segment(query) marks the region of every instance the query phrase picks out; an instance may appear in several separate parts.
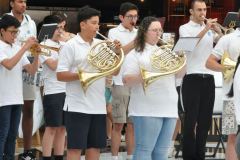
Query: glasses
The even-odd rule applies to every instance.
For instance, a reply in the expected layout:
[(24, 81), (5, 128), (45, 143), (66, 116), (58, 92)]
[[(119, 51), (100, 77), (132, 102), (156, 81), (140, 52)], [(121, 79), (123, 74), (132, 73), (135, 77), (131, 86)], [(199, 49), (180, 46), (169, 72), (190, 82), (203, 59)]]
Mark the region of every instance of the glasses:
[(148, 29), (148, 31), (151, 31), (157, 33), (162, 33), (164, 31), (161, 29)]
[(130, 20), (136, 20), (140, 17), (136, 15), (137, 16), (130, 15), (126, 15), (128, 16), (124, 16), (126, 17)]
[(10, 32), (12, 36), (18, 35), (20, 31), (17, 29), (7, 29), (6, 31)]

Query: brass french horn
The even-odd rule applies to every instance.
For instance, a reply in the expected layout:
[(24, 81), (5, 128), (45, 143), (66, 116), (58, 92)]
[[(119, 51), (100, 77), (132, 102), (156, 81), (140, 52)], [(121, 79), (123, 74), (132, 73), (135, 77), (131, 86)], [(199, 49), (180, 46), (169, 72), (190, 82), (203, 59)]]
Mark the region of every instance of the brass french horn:
[(87, 60), (89, 64), (97, 70), (97, 72), (96, 73), (92, 73), (85, 71), (80, 68), (78, 70), (79, 79), (82, 87), (85, 93), (86, 93), (87, 88), (95, 81), (103, 77), (105, 77), (112, 74), (118, 70), (122, 64), (124, 59), (124, 53), (122, 49), (120, 49), (120, 55), (118, 55), (115, 51), (115, 47), (114, 43), (101, 34), (97, 32), (98, 35), (102, 36), (105, 40), (98, 43), (91, 48), (87, 56)]
[(177, 54), (176, 53), (172, 51), (172, 45), (168, 44), (157, 48), (152, 54), (150, 58), (151, 64), (153, 71), (148, 71), (145, 69), (141, 67), (140, 69), (142, 78), (143, 80), (143, 88), (145, 93), (146, 93), (146, 89), (149, 85), (163, 76), (167, 75), (174, 74), (182, 69), (186, 63), (186, 57), (183, 51), (182, 51)]
[(224, 53), (221, 60), (221, 66), (222, 64), (224, 68), (222, 74), (223, 74), (223, 78), (225, 82), (229, 82), (233, 77), (234, 71), (236, 64), (236, 62), (229, 58), (229, 54), (226, 52), (224, 52)]

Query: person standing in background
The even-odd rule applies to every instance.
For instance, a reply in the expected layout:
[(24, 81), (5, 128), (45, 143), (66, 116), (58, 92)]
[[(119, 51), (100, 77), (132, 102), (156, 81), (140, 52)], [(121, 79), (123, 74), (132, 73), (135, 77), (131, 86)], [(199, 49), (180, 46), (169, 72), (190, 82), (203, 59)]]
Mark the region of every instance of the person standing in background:
[[(193, 0), (191, 4), (190, 15), (191, 13), (191, 18), (189, 22), (179, 27), (179, 33), (180, 37), (199, 37), (200, 39), (197, 45), (193, 51), (187, 54), (186, 74), (183, 79), (182, 86), (182, 97), (184, 112), (183, 141), (183, 160), (201, 160), (205, 159), (205, 149), (208, 132), (211, 126), (215, 95), (215, 84), (213, 75), (211, 70), (207, 69), (205, 65), (208, 57), (212, 52), (214, 40), (218, 40), (222, 34), (220, 28), (216, 24), (216, 19), (207, 20), (206, 24), (204, 23), (206, 15), (207, 9), (205, 1), (201, 0)], [(216, 32), (219, 36), (214, 36)]]
[[(132, 159), (132, 157), (134, 146), (134, 134), (133, 125), (131, 120), (128, 116), (129, 90), (129, 88), (125, 86), (122, 81), (122, 68), (117, 76), (113, 76), (112, 99), (112, 108), (113, 128), (111, 140), (111, 144), (112, 160), (118, 160), (118, 155), (119, 149), (121, 142), (121, 132), (125, 123), (127, 123), (126, 136), (125, 135), (127, 150), (127, 158), (128, 160)], [(127, 54), (134, 46), (134, 40), (137, 34), (137, 30), (135, 26), (138, 19), (138, 9), (136, 5), (129, 2), (121, 3), (119, 17), (121, 23), (115, 28), (110, 29), (108, 35), (109, 39), (113, 40), (115, 39), (120, 41), (123, 46), (124, 53)]]

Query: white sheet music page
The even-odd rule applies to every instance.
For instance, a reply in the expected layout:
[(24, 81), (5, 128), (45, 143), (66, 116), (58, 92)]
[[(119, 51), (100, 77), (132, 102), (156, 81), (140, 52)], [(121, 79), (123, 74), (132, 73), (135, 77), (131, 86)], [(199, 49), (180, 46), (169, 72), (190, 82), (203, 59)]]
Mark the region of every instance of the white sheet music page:
[(198, 43), (200, 39), (199, 37), (180, 37), (173, 49), (174, 52), (183, 51), (188, 52), (186, 53), (192, 52)]

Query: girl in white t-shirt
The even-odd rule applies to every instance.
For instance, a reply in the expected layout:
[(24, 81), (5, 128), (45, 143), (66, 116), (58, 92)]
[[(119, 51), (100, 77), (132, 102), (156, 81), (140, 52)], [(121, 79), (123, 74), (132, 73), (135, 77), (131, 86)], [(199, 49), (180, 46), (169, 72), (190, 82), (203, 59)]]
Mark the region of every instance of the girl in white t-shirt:
[(133, 160), (166, 160), (168, 157), (168, 149), (170, 146), (172, 136), (174, 131), (177, 116), (177, 94), (175, 86), (175, 75), (170, 75), (164, 76), (149, 85), (144, 92), (142, 78), (140, 72), (140, 67), (153, 72), (150, 58), (152, 54), (158, 47), (156, 45), (162, 32), (162, 28), (160, 22), (155, 17), (145, 17), (142, 21), (139, 27), (136, 39), (135, 41), (136, 45), (135, 49), (130, 52), (127, 56), (123, 68), (123, 80), (125, 84), (131, 87), (131, 90), (129, 106), (129, 116), (132, 117), (134, 126), (135, 142), (136, 143)]
[[(10, 15), (4, 15), (0, 20), (0, 160), (5, 159), (15, 159), (15, 143), (18, 132), (18, 130), (23, 102), (23, 91), (22, 70), (25, 69), (28, 73), (33, 74), (37, 71), (38, 65), (38, 54), (34, 59), (31, 65), (25, 54), (26, 51), (33, 45), (37, 45), (37, 40), (33, 37), (28, 38), (25, 44), (21, 47), (14, 43), (19, 31), (20, 22), (14, 17)], [(37, 47), (37, 51), (41, 50)]]
[[(58, 54), (56, 51), (50, 50), (50, 56), (46, 56), (42, 55), (40, 57), (40, 61), (42, 65), (43, 69), (44, 91), (43, 103), (45, 123), (46, 128), (43, 137), (42, 147), (43, 149), (43, 160), (51, 160), (52, 147), (54, 150), (54, 160), (63, 160), (65, 137), (65, 128), (63, 124), (63, 108), (65, 100), (66, 85), (65, 82), (61, 82), (57, 80), (56, 74), (56, 70), (58, 62)], [(44, 18), (43, 23), (44, 24), (57, 23), (58, 25), (54, 33), (52, 38), (45, 41), (40, 44), (45, 45), (52, 47), (60, 48), (61, 44), (60, 42), (61, 34), (64, 28), (61, 23), (61, 18), (55, 15), (51, 15)]]

